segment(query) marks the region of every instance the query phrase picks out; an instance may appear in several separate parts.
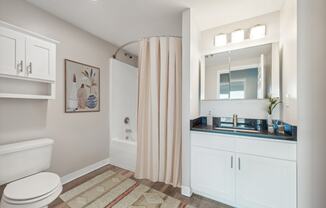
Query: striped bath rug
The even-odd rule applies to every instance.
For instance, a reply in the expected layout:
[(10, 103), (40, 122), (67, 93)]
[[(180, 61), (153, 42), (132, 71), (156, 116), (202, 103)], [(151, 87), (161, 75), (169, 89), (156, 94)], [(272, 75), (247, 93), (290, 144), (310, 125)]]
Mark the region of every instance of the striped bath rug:
[(153, 189), (145, 185), (139, 183), (134, 180), (130, 179), (130, 175), (116, 172), (109, 170), (95, 177), (60, 195), (60, 198), (64, 201), (64, 205), (61, 207), (68, 208), (189, 208), (186, 204), (178, 200), (163, 193)]

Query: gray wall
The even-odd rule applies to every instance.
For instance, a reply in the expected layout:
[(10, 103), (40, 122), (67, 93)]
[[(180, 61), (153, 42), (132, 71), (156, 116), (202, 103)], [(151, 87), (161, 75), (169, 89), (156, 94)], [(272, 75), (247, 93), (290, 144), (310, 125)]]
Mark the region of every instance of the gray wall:
[[(109, 90), (108, 77), (109, 59), (112, 55), (116, 47), (109, 43), (95, 37), (21, 0), (0, 0), (0, 20), (10, 23), (41, 34), (60, 41), (61, 42), (57, 47), (57, 74), (56, 99), (48, 101), (29, 100), (19, 99), (0, 99), (0, 144), (4, 144), (39, 137), (49, 137), (55, 140), (53, 159), (51, 167), (51, 170), (58, 173), (62, 176), (101, 160), (108, 158), (109, 154), (109, 135), (108, 122), (109, 116), (108, 96)], [(86, 113), (64, 114), (64, 59), (66, 58), (92, 65), (101, 67), (101, 111), (96, 113)]]

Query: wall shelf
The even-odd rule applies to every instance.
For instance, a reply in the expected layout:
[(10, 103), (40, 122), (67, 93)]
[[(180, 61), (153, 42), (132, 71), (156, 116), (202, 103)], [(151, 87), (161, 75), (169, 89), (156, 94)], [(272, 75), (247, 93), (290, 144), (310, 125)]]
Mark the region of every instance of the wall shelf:
[(47, 83), (52, 84), (50, 83), (55, 83), (55, 81), (51, 80), (39, 79), (27, 77), (23, 77), (17, 76), (12, 75), (0, 74), (0, 78), (14, 79), (19, 80), (29, 81), (34, 82)]
[(50, 99), (54, 99), (54, 96), (50, 95), (39, 95), (23, 94), (19, 94), (11, 93), (13, 94), (4, 93), (0, 93), (0, 98), (10, 98), (27, 99), (32, 99), (41, 100), (45, 99), (46, 100)]
[(55, 99), (55, 89), (56, 85), (55, 83), (51, 83), (33, 80), (23, 79), (10, 77), (10, 78), (0, 76), (0, 98), (9, 98), (30, 99)]

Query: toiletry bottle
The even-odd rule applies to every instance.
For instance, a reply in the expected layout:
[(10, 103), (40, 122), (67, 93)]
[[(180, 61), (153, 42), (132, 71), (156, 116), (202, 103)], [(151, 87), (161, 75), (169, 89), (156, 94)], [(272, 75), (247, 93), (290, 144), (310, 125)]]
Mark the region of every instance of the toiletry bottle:
[(213, 117), (211, 111), (209, 111), (207, 118), (207, 124), (208, 126), (212, 126), (213, 124)]

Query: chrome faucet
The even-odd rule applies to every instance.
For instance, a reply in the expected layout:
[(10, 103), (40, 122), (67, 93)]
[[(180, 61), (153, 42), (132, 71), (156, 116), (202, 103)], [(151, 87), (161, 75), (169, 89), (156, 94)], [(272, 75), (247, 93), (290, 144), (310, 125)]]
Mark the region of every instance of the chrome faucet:
[(233, 127), (236, 127), (238, 123), (238, 115), (237, 114), (233, 114), (233, 118), (232, 123), (233, 121)]

